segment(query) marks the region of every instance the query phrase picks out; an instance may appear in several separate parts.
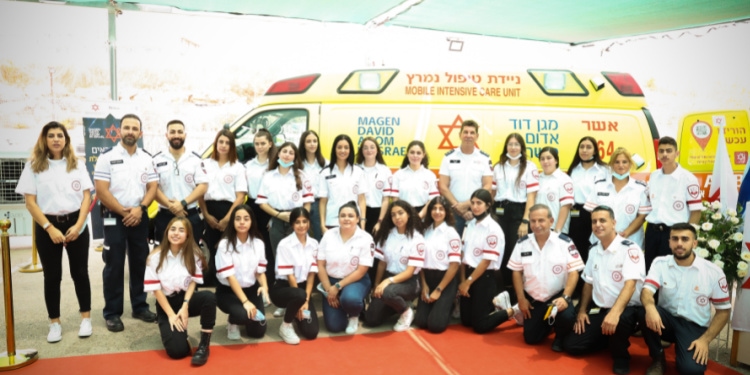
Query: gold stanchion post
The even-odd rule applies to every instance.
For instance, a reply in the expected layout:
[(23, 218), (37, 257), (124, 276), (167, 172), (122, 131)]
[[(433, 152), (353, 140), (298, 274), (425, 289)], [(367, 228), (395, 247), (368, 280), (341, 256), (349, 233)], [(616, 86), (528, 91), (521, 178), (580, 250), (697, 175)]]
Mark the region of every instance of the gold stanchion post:
[(19, 269), (20, 272), (25, 273), (37, 273), (42, 271), (42, 267), (38, 259), (38, 252), (36, 246), (36, 231), (32, 229), (32, 263)]
[(7, 352), (0, 353), (0, 371), (6, 371), (13, 370), (27, 366), (34, 362), (38, 359), (38, 352), (33, 349), (26, 349), (16, 350), (15, 345), (13, 304), (10, 254), (9, 235), (7, 231), (11, 225), (10, 221), (5, 218), (0, 221), (0, 228), (2, 231), (2, 260), (4, 291), (6, 330), (7, 335), (6, 339), (7, 345)]

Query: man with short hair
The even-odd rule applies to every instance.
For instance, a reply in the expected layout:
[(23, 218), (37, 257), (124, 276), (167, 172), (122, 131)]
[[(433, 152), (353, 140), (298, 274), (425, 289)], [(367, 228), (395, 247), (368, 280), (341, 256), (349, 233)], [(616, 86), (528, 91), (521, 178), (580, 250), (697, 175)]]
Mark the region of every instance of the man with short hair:
[(461, 146), (446, 153), (441, 163), (439, 171), (439, 193), (446, 198), (451, 205), (456, 221), (455, 229), (462, 236), (466, 222), (473, 218), (471, 210), (470, 197), (473, 192), (481, 188), (492, 191), (492, 165), (489, 155), (474, 146), (478, 137), (479, 124), (472, 120), (465, 120), (460, 127)]
[(208, 178), (202, 160), (198, 154), (194, 152), (187, 153), (184, 146), (186, 137), (185, 124), (179, 120), (172, 120), (167, 125), (166, 137), (169, 145), (169, 152), (160, 152), (153, 156), (153, 164), (159, 179), (159, 184), (156, 194), (156, 199), (159, 204), (159, 210), (154, 220), (155, 238), (155, 243), (159, 243), (163, 238), (169, 221), (176, 216), (186, 216), (191, 223), (194, 239), (197, 244), (202, 237), (204, 226), (197, 200), (207, 192)]
[(700, 221), (702, 204), (701, 199), (702, 194), (697, 178), (690, 172), (681, 167), (676, 160), (679, 154), (676, 141), (671, 137), (662, 137), (658, 144), (658, 158), (662, 164), (662, 168), (652, 172), (648, 184), (648, 193), (653, 208), (646, 218), (647, 225), (645, 235), (644, 247), (646, 260), (646, 268), (648, 272), (654, 259), (658, 256), (670, 255), (670, 227), (676, 223), (685, 222), (696, 224)]
[[(638, 307), (641, 306), (640, 295), (645, 277), (645, 261), (640, 246), (620, 236), (616, 231), (615, 215), (611, 207), (599, 206), (592, 211), (592, 231), (598, 240), (589, 250), (589, 257), (581, 277), (585, 282), (575, 321), (558, 319), (558, 334), (563, 336), (563, 349), (573, 355), (587, 354), (608, 346), (613, 359), (613, 373), (618, 374), (626, 374), (630, 373), (629, 337), (634, 332), (638, 319)], [(595, 306), (590, 304), (593, 299)]]
[[(678, 223), (671, 226), (669, 244), (673, 255), (656, 257), (647, 275), (641, 295), (641, 300), (644, 308), (640, 310), (639, 317), (644, 339), (649, 349), (649, 353), (653, 361), (647, 371), (648, 375), (659, 375), (664, 373), (666, 366), (661, 340), (675, 343), (676, 363), (678, 372), (682, 374), (701, 374), (705, 372), (708, 359), (709, 343), (718, 335), (729, 319), (731, 307), (727, 281), (722, 269), (707, 260), (697, 256), (694, 250), (697, 246), (696, 229), (689, 223)], [(658, 306), (653, 295), (659, 292)], [(712, 320), (711, 316), (712, 304), (716, 312)]]
[(124, 278), (124, 268), (126, 253), (128, 257), (130, 294), (133, 317), (148, 322), (154, 322), (157, 315), (150, 311), (146, 299), (147, 295), (144, 291), (144, 279), (147, 257), (149, 253), (148, 240), (148, 225), (147, 206), (153, 201), (156, 191), (158, 178), (151, 162), (151, 155), (137, 146), (137, 141), (142, 135), (142, 124), (140, 118), (133, 114), (126, 114), (120, 121), (120, 143), (100, 155), (95, 166), (94, 175), (96, 194), (103, 207), (102, 213), (104, 233), (104, 246), (102, 257), (105, 263), (102, 277), (105, 303), (103, 313), (108, 331), (114, 332), (124, 331), (124, 326), (120, 318), (123, 312)]
[[(518, 240), (507, 266), (513, 273), (513, 284), (519, 302), (513, 309), (523, 315), (524, 339), (527, 344), (538, 344), (550, 333), (553, 326), (562, 319), (572, 321), (576, 319), (571, 297), (579, 277), (578, 273), (585, 267), (576, 247), (569, 237), (551, 230), (554, 220), (549, 207), (543, 204), (536, 204), (530, 208), (529, 218), (532, 232)], [(557, 334), (552, 347), (554, 351), (562, 351), (562, 336)]]

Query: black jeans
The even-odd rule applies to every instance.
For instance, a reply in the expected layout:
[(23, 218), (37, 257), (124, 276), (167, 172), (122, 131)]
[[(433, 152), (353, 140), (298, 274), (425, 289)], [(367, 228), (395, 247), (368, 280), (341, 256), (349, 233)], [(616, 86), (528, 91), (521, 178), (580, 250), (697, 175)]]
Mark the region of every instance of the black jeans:
[[(414, 275), (405, 281), (388, 285), (384, 290), (380, 298), (373, 297), (368, 307), (364, 313), (364, 324), (371, 327), (375, 327), (381, 325), (389, 317), (395, 314), (401, 314), (409, 308), (413, 300), (419, 296), (419, 289), (418, 275)], [(394, 275), (386, 271), (383, 280)], [(378, 286), (374, 285), (373, 290)]]
[[(297, 313), (304, 304), (307, 297), (305, 289), (306, 287), (306, 282), (298, 283), (296, 288), (290, 286), (288, 280), (277, 279), (270, 291), (269, 295), (273, 304), (276, 306), (285, 308), (286, 310), (283, 321), (287, 323), (291, 323), (296, 320)], [(310, 313), (310, 319), (297, 320), (299, 330), (303, 337), (311, 340), (316, 338), (319, 332), (319, 323), (317, 314), (314, 304), (311, 300), (308, 304), (308, 309)]]
[[(216, 276), (216, 269), (215, 260), (217, 252), (217, 247), (223, 233), (218, 230), (206, 225), (203, 237), (205, 243), (209, 251), (208, 267), (207, 271), (204, 275), (204, 282), (203, 286), (215, 286), (219, 284)], [(219, 221), (228, 213), (233, 203), (228, 201), (214, 201), (210, 200), (205, 202), (208, 213)], [(227, 225), (233, 225), (233, 220), (230, 220)]]
[[(256, 338), (260, 338), (264, 336), (267, 328), (266, 321), (259, 322), (249, 318), (247, 312), (239, 298), (233, 292), (230, 287), (221, 284), (216, 287), (216, 296), (218, 308), (223, 312), (229, 315), (228, 320), (230, 324), (242, 325), (245, 326), (246, 332), (249, 337)], [(243, 288), (245, 295), (252, 304), (255, 305), (256, 309), (265, 315), (264, 304), (261, 296), (257, 294), (259, 285), (257, 283), (248, 288)]]
[[(414, 322), (415, 326), (426, 329), (432, 333), (440, 333), (446, 330), (451, 318), (451, 308), (455, 298), (458, 284), (457, 282), (458, 278), (454, 277), (441, 293), (439, 299), (431, 303), (424, 302), (420, 296)], [(426, 283), (430, 293), (437, 287), (442, 280), (446, 271), (423, 269)], [(424, 295), (424, 287), (422, 293)]]
[[(54, 244), (49, 235), (40, 225), (35, 224), (35, 242), (43, 270), (44, 282), (44, 297), (49, 319), (60, 318), (60, 311), (62, 268), (63, 247), (67, 252), (71, 277), (74, 283), (75, 291), (78, 300), (80, 312), (87, 312), (91, 310), (91, 290), (88, 272), (89, 242), (89, 234), (88, 227), (80, 234), (76, 240), (65, 244)], [(47, 216), (49, 222), (64, 234), (71, 227), (75, 224), (78, 218), (78, 212), (74, 212), (67, 215), (59, 216)]]
[[(495, 311), (495, 307), (492, 301), (497, 292), (496, 281), (494, 277), (494, 270), (487, 270), (474, 281), (469, 289), (469, 298), (461, 296), (459, 301), (460, 307), (461, 322), (464, 326), (471, 327), (477, 333), (486, 333), (491, 331), (509, 318), (507, 311)], [(474, 270), (473, 268), (466, 266), (466, 276), (471, 274)]]
[[(157, 302), (157, 322), (159, 327), (161, 339), (169, 358), (178, 359), (186, 357), (190, 355), (191, 349), (187, 339), (187, 330), (181, 332), (177, 330), (172, 330), (167, 314)], [(215, 324), (217, 303), (216, 296), (212, 292), (203, 290), (194, 292), (188, 304), (188, 313), (189, 317), (200, 316), (200, 320), (201, 328), (205, 330), (212, 330)], [(183, 303), (185, 295), (183, 291), (167, 297), (170, 306), (175, 314), (180, 309)]]
[(664, 326), (661, 336), (647, 327), (645, 319), (645, 308), (638, 308), (639, 323), (641, 324), (644, 340), (649, 349), (649, 354), (652, 359), (659, 359), (663, 354), (663, 349), (661, 345), (661, 340), (675, 343), (676, 365), (677, 369), (680, 374), (703, 374), (706, 370), (706, 365), (698, 364), (693, 358), (694, 351), (687, 351), (690, 344), (704, 334), (707, 328), (681, 317), (674, 316), (660, 306), (656, 306)]
[(546, 301), (536, 301), (526, 293), (526, 298), (530, 301), (532, 306), (530, 319), (524, 319), (524, 341), (531, 345), (541, 343), (550, 333), (553, 327), (557, 330), (557, 325), (561, 322), (574, 322), (576, 313), (573, 305), (570, 305), (564, 310), (557, 313), (554, 323), (549, 325), (549, 320), (544, 319), (549, 305), (554, 299), (558, 298), (562, 295), (562, 291), (551, 297)]

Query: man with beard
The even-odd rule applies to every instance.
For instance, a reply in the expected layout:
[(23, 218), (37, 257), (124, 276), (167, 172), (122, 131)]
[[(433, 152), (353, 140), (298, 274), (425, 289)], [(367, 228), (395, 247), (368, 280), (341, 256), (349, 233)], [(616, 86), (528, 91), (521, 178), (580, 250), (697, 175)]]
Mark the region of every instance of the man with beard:
[(184, 123), (179, 120), (172, 120), (167, 125), (166, 137), (169, 144), (169, 152), (160, 152), (153, 156), (153, 165), (159, 177), (159, 186), (156, 192), (156, 199), (159, 204), (159, 210), (154, 220), (154, 229), (155, 243), (159, 243), (163, 237), (169, 221), (176, 216), (186, 216), (192, 225), (193, 237), (197, 243), (202, 238), (204, 226), (198, 205), (198, 199), (204, 195), (207, 190), (208, 178), (200, 157), (196, 152), (186, 153), (184, 146), (186, 135)]
[[(691, 224), (679, 223), (671, 227), (669, 243), (673, 255), (657, 257), (654, 261), (645, 281), (641, 296), (644, 309), (640, 311), (639, 316), (644, 338), (653, 362), (647, 370), (647, 374), (663, 374), (666, 366), (661, 340), (675, 342), (676, 364), (679, 374), (704, 374), (708, 358), (709, 343), (718, 335), (729, 319), (731, 306), (725, 274), (718, 266), (696, 255), (693, 250), (697, 245), (696, 230)], [(715, 316), (711, 319), (711, 303), (715, 309)], [(655, 301), (654, 294), (659, 291), (658, 306)]]
[(147, 207), (153, 200), (156, 193), (158, 177), (153, 168), (151, 155), (144, 150), (137, 147), (137, 141), (142, 135), (141, 121), (135, 114), (126, 114), (120, 121), (120, 143), (100, 155), (95, 166), (94, 177), (97, 196), (103, 207), (102, 212), (105, 244), (102, 256), (105, 263), (103, 274), (103, 288), (105, 303), (103, 312), (108, 331), (117, 332), (124, 330), (124, 326), (120, 318), (123, 312), (123, 296), (124, 266), (126, 253), (129, 260), (129, 291), (133, 317), (148, 322), (154, 322), (157, 316), (149, 310), (144, 289), (144, 277), (147, 257), (149, 252)]
[[(640, 246), (620, 236), (615, 229), (616, 224), (614, 211), (610, 207), (598, 206), (591, 212), (592, 231), (598, 240), (589, 250), (589, 257), (581, 277), (585, 282), (575, 321), (567, 321), (563, 315), (558, 322), (558, 335), (564, 336), (562, 349), (573, 355), (587, 354), (603, 348), (609, 348), (613, 361), (613, 373), (618, 374), (626, 374), (630, 373), (629, 337), (635, 330), (640, 304), (640, 295), (645, 277), (645, 262)], [(595, 306), (589, 304), (593, 300)]]

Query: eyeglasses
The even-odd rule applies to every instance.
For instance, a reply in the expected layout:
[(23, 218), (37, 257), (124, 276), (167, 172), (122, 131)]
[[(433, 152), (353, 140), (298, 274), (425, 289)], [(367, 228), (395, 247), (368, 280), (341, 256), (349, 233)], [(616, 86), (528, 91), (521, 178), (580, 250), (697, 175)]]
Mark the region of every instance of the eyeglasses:
[(179, 167), (178, 169), (178, 164), (176, 161), (174, 164), (174, 174), (177, 176), (181, 175), (180, 174)]

